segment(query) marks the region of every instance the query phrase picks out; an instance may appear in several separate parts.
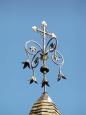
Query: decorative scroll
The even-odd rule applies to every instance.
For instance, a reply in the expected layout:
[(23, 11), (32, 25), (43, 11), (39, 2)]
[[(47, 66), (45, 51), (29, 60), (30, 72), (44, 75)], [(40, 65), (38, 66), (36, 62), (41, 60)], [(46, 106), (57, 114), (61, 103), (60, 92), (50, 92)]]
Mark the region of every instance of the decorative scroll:
[(28, 41), (27, 41), (25, 45), (25, 49), (27, 52), (28, 53), (32, 55), (34, 55), (40, 50), (42, 50), (41, 46), (36, 42), (32, 40)]
[(64, 63), (64, 59), (62, 55), (57, 51), (56, 50), (52, 56), (52, 61), (57, 65), (62, 66)]
[(55, 51), (55, 50), (57, 46), (57, 42), (56, 38), (51, 38), (48, 42), (46, 46), (46, 52), (51, 52)]
[(36, 68), (38, 66), (40, 58), (40, 52), (42, 51), (38, 51), (33, 57), (32, 59), (31, 66), (32, 68)]

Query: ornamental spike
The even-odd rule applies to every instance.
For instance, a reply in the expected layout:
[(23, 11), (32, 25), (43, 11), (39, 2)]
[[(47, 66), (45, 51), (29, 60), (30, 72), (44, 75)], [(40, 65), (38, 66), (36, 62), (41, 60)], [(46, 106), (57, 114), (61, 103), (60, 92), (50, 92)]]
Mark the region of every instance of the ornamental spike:
[(23, 64), (23, 69), (27, 68), (26, 67), (30, 68), (30, 64), (28, 60), (27, 60), (21, 63)]
[(34, 83), (38, 84), (35, 74), (35, 70), (33, 68), (33, 74), (31, 78), (31, 79), (28, 80), (30, 84)]
[(59, 67), (59, 71), (57, 81), (60, 81), (62, 79), (67, 79), (63, 73), (62, 74), (61, 67)]

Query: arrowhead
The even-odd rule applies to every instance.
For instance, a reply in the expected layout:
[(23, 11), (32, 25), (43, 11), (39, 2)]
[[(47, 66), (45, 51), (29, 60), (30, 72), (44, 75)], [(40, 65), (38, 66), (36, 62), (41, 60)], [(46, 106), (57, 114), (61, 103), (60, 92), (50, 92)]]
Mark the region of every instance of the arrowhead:
[(33, 82), (37, 84), (38, 84), (38, 83), (35, 76), (31, 76), (33, 77), (29, 80), (27, 81), (30, 81), (30, 84), (34, 83)]
[(62, 76), (63, 79), (68, 79), (64, 76)]
[(59, 77), (58, 76), (57, 81), (60, 81), (61, 79), (61, 77)]
[(58, 76), (57, 81), (60, 81), (62, 79), (60, 78), (67, 79), (61, 71), (60, 70)]
[(31, 79), (30, 82), (31, 85), (33, 83), (33, 79)]
[(24, 70), (26, 67), (30, 68), (30, 63), (26, 61), (21, 63), (24, 65), (23, 68)]
[(37, 84), (39, 83), (37, 81), (33, 81)]
[(48, 87), (50, 86), (47, 80), (43, 80), (42, 82), (42, 86), (43, 88), (46, 84)]

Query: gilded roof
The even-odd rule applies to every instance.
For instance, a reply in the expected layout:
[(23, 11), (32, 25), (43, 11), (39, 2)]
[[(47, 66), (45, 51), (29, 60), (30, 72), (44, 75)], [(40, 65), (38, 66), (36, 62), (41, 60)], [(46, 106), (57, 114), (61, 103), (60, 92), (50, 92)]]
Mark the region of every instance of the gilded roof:
[(33, 104), (32, 109), (29, 114), (30, 115), (60, 115), (60, 113), (58, 109), (54, 103), (53, 103), (51, 99), (48, 95), (47, 93), (43, 93), (41, 97), (37, 100), (37, 102)]

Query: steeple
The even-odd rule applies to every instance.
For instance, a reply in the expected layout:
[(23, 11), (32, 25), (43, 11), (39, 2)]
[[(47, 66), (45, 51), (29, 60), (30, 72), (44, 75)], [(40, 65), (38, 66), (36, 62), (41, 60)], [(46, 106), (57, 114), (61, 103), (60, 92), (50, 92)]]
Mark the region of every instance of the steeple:
[(44, 93), (43, 93), (41, 97), (35, 102), (37, 103), (34, 103), (30, 112), (29, 115), (60, 115), (60, 113), (58, 109), (51, 99), (46, 92)]
[(52, 101), (46, 92), (46, 86), (50, 86), (49, 82), (46, 77), (47, 73), (51, 70), (50, 69), (47, 65), (46, 63), (50, 56), (51, 56), (51, 60), (57, 65), (58, 68), (59, 66), (59, 73), (58, 71), (57, 81), (60, 81), (62, 79), (66, 79), (66, 78), (63, 73), (62, 74), (61, 67), (62, 67), (64, 63), (64, 59), (62, 55), (59, 53), (57, 48), (58, 44), (57, 38), (55, 34), (51, 32), (48, 32), (47, 28), (47, 24), (44, 20), (41, 25), (41, 28), (39, 28), (35, 26), (32, 27), (33, 31), (39, 33), (40, 33), (42, 40), (41, 38), (42, 42), (42, 45), (39, 44), (35, 41), (31, 40), (26, 42), (25, 45), (25, 51), (27, 55), (28, 59), (25, 61), (21, 63), (24, 65), (23, 68), (24, 69), (27, 67), (32, 70), (32, 77), (28, 80), (30, 84), (35, 83), (36, 83), (37, 85), (38, 81), (36, 78), (36, 74), (35, 76), (36, 72), (35, 72), (37, 68), (37, 67), (41, 61), (40, 73), (41, 72), (43, 76), (43, 79), (41, 81), (41, 87), (43, 88), (43, 92), (42, 96), (38, 99), (36, 103), (33, 104), (32, 109), (33, 110), (31, 110), (29, 115), (60, 115), (60, 111), (59, 113), (58, 109)]

